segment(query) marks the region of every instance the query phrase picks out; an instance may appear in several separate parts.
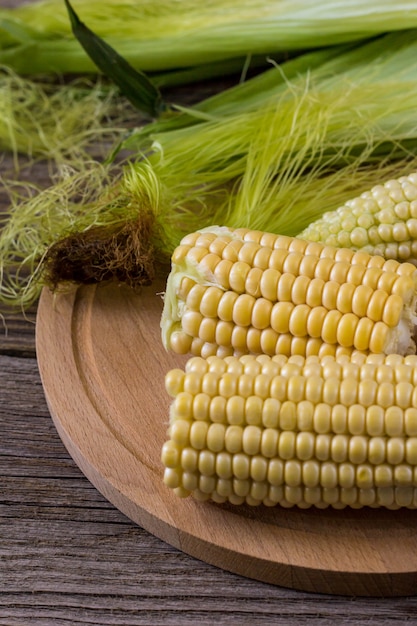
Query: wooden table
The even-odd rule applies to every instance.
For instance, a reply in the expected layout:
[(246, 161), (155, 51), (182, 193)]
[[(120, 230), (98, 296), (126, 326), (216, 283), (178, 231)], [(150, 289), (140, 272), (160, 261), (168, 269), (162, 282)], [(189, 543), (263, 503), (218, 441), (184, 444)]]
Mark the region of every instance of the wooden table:
[[(57, 433), (48, 411), (39, 375), (35, 347), (36, 306), (24, 314), (9, 312), (0, 321), (0, 626), (48, 626), (59, 624), (103, 626), (107, 624), (126, 626), (130, 625), (243, 624), (282, 624), (286, 626), (308, 624), (363, 624), (369, 626), (393, 624), (417, 624), (417, 597), (374, 599), (312, 594), (273, 586), (231, 574), (188, 556), (156, 538), (132, 522), (110, 504), (86, 479), (67, 452)], [(34, 180), (42, 180), (46, 171), (40, 165), (31, 172)], [(3, 0), (1, 6), (17, 4)], [(4, 199), (0, 209), (8, 209)]]
[(286, 626), (308, 624), (359, 624), (377, 626), (392, 624), (417, 624), (417, 597), (382, 599), (354, 598), (305, 593), (272, 586), (225, 572), (190, 557), (164, 543), (134, 524), (102, 497), (83, 475), (68, 454), (57, 433), (48, 412), (39, 376), (35, 352), (34, 329), (35, 311), (31, 311), (26, 318), (16, 314), (6, 316), (8, 335), (2, 328), (0, 341), (0, 626), (50, 626), (56, 624), (127, 625), (244, 624), (282, 624)]
[(31, 311), (26, 321), (22, 315), (12, 314), (6, 317), (8, 335), (2, 328), (0, 341), (0, 626), (51, 626), (55, 624), (127, 625), (244, 624), (281, 624), (286, 626), (308, 624), (361, 624), (371, 626), (394, 624), (417, 624), (417, 597), (382, 599), (354, 598), (299, 592), (261, 583), (228, 573), (192, 558), (162, 542), (133, 523), (104, 499), (83, 475), (68, 454), (57, 433), (48, 412), (39, 376), (35, 352), (34, 329), (35, 311)]

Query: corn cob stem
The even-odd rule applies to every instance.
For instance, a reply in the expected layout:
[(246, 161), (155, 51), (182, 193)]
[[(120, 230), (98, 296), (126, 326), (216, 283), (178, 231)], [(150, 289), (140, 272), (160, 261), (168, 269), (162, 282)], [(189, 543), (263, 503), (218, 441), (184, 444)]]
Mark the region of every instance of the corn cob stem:
[(355, 351), (350, 355), (319, 357), (250, 355), (239, 357), (193, 357), (187, 362), (185, 370), (175, 369), (166, 375), (166, 389), (174, 399), (171, 406), (168, 439), (161, 450), (165, 484), (183, 498), (191, 494), (198, 499), (253, 505), (343, 508), (347, 506), (355, 507), (417, 508), (417, 356), (370, 354)]
[(339, 249), (314, 242), (257, 231), (213, 227), (185, 237), (172, 255), (172, 270), (168, 278), (161, 323), (163, 346), (178, 353), (190, 353), (206, 357), (210, 355), (226, 356), (248, 354), (298, 354), (302, 355), (349, 354), (355, 349), (377, 353), (393, 353), (408, 354), (415, 351), (414, 335), (416, 296), (416, 266), (344, 248)]

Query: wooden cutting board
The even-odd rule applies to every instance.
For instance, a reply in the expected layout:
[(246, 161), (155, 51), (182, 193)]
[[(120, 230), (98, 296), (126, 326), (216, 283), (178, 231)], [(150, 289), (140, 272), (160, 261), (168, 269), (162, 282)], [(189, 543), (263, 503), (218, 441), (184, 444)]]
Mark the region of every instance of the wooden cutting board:
[(151, 533), (186, 553), (223, 569), (276, 585), (308, 591), (348, 595), (386, 596), (417, 595), (417, 511), (292, 509), (219, 505), (180, 499), (162, 484), (161, 447), (166, 438), (169, 398), (164, 389), (164, 376), (169, 368), (184, 365), (185, 359), (166, 353), (161, 345), (159, 324), (162, 307), (161, 292), (165, 286), (161, 282), (138, 292), (118, 286), (81, 287), (69, 293), (54, 296), (46, 289), (42, 292), (37, 321), (37, 356), (47, 402), (56, 427), (69, 452), (87, 477), (103, 495), (130, 518)]

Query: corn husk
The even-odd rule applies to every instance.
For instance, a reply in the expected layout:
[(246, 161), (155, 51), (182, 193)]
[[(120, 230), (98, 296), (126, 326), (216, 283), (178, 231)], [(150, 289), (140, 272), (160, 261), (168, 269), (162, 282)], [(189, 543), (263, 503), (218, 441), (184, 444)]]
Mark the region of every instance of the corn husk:
[[(128, 176), (137, 178), (132, 188), (141, 188), (151, 169), (159, 184), (158, 217), (163, 233), (160, 246), (163, 252), (173, 249), (184, 234), (212, 224), (226, 224), (233, 227), (248, 227), (294, 235), (332, 204), (342, 185), (349, 194), (355, 191), (358, 176), (363, 167), (376, 169), (399, 158), (413, 160), (417, 152), (417, 119), (415, 112), (417, 65), (417, 45), (414, 31), (389, 35), (377, 41), (335, 53), (306, 55), (317, 63), (301, 73), (302, 59), (288, 62), (292, 79), (285, 77), (287, 63), (185, 112), (176, 119), (158, 121), (134, 133), (124, 145), (138, 149), (142, 156), (129, 170)], [(328, 187), (327, 176), (332, 176), (332, 185)]]
[[(73, 5), (83, 22), (104, 39), (135, 67), (148, 72), (158, 72), (187, 68), (256, 55), (266, 56), (279, 52), (299, 51), (361, 40), (387, 32), (417, 27), (417, 6), (412, 0), (371, 2), (327, 0), (319, 4), (304, 0), (214, 0), (205, 3), (198, 0), (125, 0), (121, 3), (116, 0), (74, 0)], [(30, 4), (0, 11), (0, 63), (9, 65), (21, 74), (32, 74), (49, 72), (66, 73), (97, 72), (94, 65), (71, 35), (68, 17), (62, 0), (40, 0)], [(218, 70), (223, 73), (219, 63)]]
[[(50, 188), (25, 200), (17, 195), (13, 197), (11, 214), (0, 237), (1, 301), (25, 306), (36, 299), (43, 284), (58, 285), (60, 280), (79, 281), (80, 258), (84, 270), (89, 263), (102, 269), (99, 276), (86, 275), (87, 282), (111, 277), (134, 284), (152, 280), (152, 268), (168, 261), (172, 251), (184, 234), (212, 224), (257, 228), (294, 235), (323, 212), (335, 208), (383, 179), (400, 175), (406, 170), (415, 170), (417, 163), (417, 119), (415, 113), (417, 82), (417, 39), (414, 31), (389, 35), (364, 45), (314, 53), (316, 64), (293, 59), (287, 77), (285, 64), (191, 109), (181, 109), (170, 119), (157, 121), (130, 135), (119, 147), (132, 150), (121, 173), (110, 165), (92, 163), (61, 171)], [(137, 267), (126, 267), (127, 253), (140, 240)], [(98, 248), (106, 253), (97, 259), (94, 255)], [(112, 246), (114, 253), (109, 260), (108, 252)]]

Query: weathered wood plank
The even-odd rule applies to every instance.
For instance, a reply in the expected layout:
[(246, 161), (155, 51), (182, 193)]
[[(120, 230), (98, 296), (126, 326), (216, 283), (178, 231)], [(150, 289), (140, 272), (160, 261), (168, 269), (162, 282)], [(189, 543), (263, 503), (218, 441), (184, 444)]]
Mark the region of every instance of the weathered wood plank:
[(25, 356), (34, 357), (36, 352), (35, 347), (35, 330), (36, 308), (34, 306), (23, 314), (15, 310), (11, 311), (5, 311), (0, 322), (0, 354), (12, 356)]
[(39, 626), (69, 623), (73, 625), (145, 625), (228, 624), (329, 625), (338, 619), (341, 624), (376, 625), (412, 623), (417, 616), (417, 598), (374, 599), (315, 595), (275, 587), (230, 574), (187, 556), (154, 537), (133, 523), (106, 501), (84, 477), (68, 455), (54, 427), (45, 402), (35, 359), (0, 356), (0, 625), (10, 626), (28, 624)]
[[(52, 423), (45, 401), (35, 359), (35, 306), (25, 316), (15, 311), (6, 313), (0, 323), (0, 626), (51, 626), (65, 624), (73, 626), (149, 626), (161, 624), (165, 626), (251, 624), (286, 626), (310, 625), (331, 626), (335, 623), (374, 626), (417, 624), (417, 598), (392, 598), (388, 599), (346, 598), (310, 594), (274, 587), (224, 572), (187, 556), (164, 543), (134, 524), (102, 497), (85, 478), (67, 453)], [(179, 102), (192, 102), (208, 94), (212, 87), (201, 86), (192, 94), (189, 89), (178, 90)], [(44, 165), (34, 165), (30, 179), (41, 185), (47, 184), (48, 175)], [(0, 163), (1, 172), (11, 171), (12, 159), (6, 156)], [(19, 5), (23, 0), (0, 0), (0, 7)], [(0, 191), (0, 212), (7, 209), (7, 196)]]

